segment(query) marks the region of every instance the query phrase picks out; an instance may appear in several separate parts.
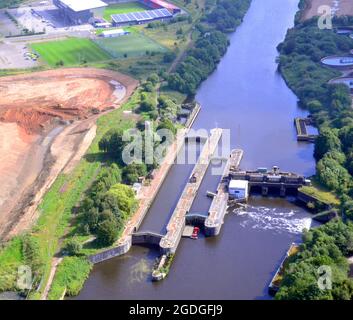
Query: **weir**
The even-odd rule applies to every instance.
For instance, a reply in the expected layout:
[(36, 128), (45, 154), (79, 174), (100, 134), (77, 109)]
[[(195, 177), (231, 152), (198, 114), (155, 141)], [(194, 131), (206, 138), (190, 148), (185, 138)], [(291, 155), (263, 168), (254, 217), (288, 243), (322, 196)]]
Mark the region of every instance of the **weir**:
[(161, 251), (164, 253), (173, 253), (175, 252), (180, 241), (185, 224), (185, 216), (189, 211), (193, 203), (205, 174), (210, 163), (211, 158), (215, 151), (222, 134), (223, 130), (219, 128), (211, 130), (211, 136), (206, 140), (198, 160), (193, 170), (189, 181), (186, 185), (168, 224), (167, 227), (167, 232), (160, 242)]
[(297, 193), (299, 188), (306, 185), (310, 185), (311, 181), (307, 179), (303, 176), (295, 173), (287, 172), (280, 172), (278, 168), (274, 167), (273, 171), (269, 171), (263, 172), (259, 170), (255, 171), (231, 171), (229, 175), (230, 178), (236, 180), (247, 180), (249, 183), (249, 193), (256, 189), (260, 190), (263, 196), (267, 196), (271, 190), (275, 190), (279, 193), (281, 197), (285, 197), (289, 191)]

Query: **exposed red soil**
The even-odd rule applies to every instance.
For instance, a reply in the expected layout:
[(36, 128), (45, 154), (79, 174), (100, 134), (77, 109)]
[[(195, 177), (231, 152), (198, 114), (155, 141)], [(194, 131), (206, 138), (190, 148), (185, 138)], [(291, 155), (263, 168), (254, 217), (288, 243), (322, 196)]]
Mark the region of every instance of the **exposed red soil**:
[[(118, 106), (128, 99), (138, 84), (138, 81), (120, 73), (107, 70), (88, 68), (72, 68), (32, 73), (18, 76), (0, 77), (0, 200), (0, 240), (19, 233), (29, 227), (36, 217), (35, 211), (41, 197), (62, 170), (68, 171), (73, 168), (88, 147), (95, 134), (94, 125), (98, 116), (91, 114)], [(47, 133), (57, 124), (56, 119), (67, 120), (80, 120), (67, 127), (55, 138), (54, 143)]]
[(119, 81), (129, 91), (136, 86), (136, 81), (124, 75), (111, 71), (87, 68), (88, 69), (64, 69), (41, 72), (17, 76), (0, 78), (0, 121), (7, 122), (15, 122), (29, 134), (40, 133), (44, 127), (54, 119), (58, 118), (65, 120), (80, 119), (86, 117), (93, 112), (102, 111), (114, 105), (118, 98), (114, 95), (115, 87), (110, 81)]

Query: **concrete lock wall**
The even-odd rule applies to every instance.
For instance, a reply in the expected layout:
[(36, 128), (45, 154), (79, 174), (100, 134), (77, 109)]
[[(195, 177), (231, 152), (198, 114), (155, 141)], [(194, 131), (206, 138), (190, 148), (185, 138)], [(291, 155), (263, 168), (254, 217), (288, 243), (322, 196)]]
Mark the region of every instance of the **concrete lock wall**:
[(316, 203), (315, 204), (324, 207), (322, 208), (326, 210), (330, 209), (330, 206), (320, 201), (316, 198), (312, 196), (302, 192), (299, 190), (298, 189), (297, 199), (301, 201), (306, 204), (307, 204), (310, 202)]
[(92, 255), (89, 257), (89, 261), (94, 264), (113, 258), (124, 254), (128, 252), (130, 249), (132, 245), (132, 241), (131, 237), (129, 237), (126, 242), (114, 248), (106, 250), (102, 252)]

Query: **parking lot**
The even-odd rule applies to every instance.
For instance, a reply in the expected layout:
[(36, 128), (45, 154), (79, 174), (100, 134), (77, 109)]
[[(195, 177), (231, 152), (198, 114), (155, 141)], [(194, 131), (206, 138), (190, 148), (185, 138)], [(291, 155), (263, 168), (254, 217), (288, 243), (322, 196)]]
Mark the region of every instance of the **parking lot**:
[(13, 42), (3, 41), (0, 45), (0, 69), (21, 68), (29, 68), (34, 67), (39, 65), (38, 61), (35, 60), (35, 57), (30, 55), (30, 51), (28, 50), (25, 42)]
[[(31, 68), (39, 65), (38, 57), (34, 56), (32, 52), (27, 44), (40, 41), (48, 41), (72, 36), (83, 38), (91, 36), (91, 30), (94, 29), (91, 25), (78, 25), (80, 26), (65, 25), (61, 20), (57, 8), (49, 2), (45, 4), (34, 3), (31, 7), (23, 6), (16, 9), (6, 9), (18, 22), (19, 27), (5, 14), (5, 10), (0, 10), (0, 69), (23, 68)], [(27, 28), (31, 32), (41, 33), (45, 31), (45, 34), (31, 35), (24, 35), (20, 37), (12, 37), (21, 34), (23, 28)]]
[(0, 38), (3, 37), (11, 35), (15, 35), (21, 32), (20, 28), (17, 27), (8, 17), (5, 13), (5, 10), (0, 10)]

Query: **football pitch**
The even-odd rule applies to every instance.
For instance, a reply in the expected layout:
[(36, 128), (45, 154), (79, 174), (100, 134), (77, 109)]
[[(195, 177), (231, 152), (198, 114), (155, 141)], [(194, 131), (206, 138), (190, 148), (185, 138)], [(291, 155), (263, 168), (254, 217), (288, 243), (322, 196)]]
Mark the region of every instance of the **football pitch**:
[(38, 53), (43, 60), (53, 67), (63, 64), (65, 66), (77, 65), (86, 62), (94, 62), (108, 60), (112, 58), (108, 53), (104, 51), (96, 44), (92, 41), (88, 39), (74, 38), (69, 38), (69, 39), (54, 41), (35, 43), (31, 44), (31, 48), (37, 53)]
[(141, 34), (135, 33), (114, 38), (104, 38), (95, 40), (99, 47), (100, 47), (111, 55), (115, 58), (132, 57), (137, 57), (141, 56), (146, 55), (146, 51), (153, 52), (166, 52), (168, 49), (151, 39)]
[(111, 15), (116, 14), (127, 13), (132, 12), (136, 12), (148, 10), (151, 9), (146, 6), (138, 2), (129, 2), (127, 3), (113, 4), (108, 6), (105, 10), (104, 13), (104, 19), (108, 21), (111, 21)]

